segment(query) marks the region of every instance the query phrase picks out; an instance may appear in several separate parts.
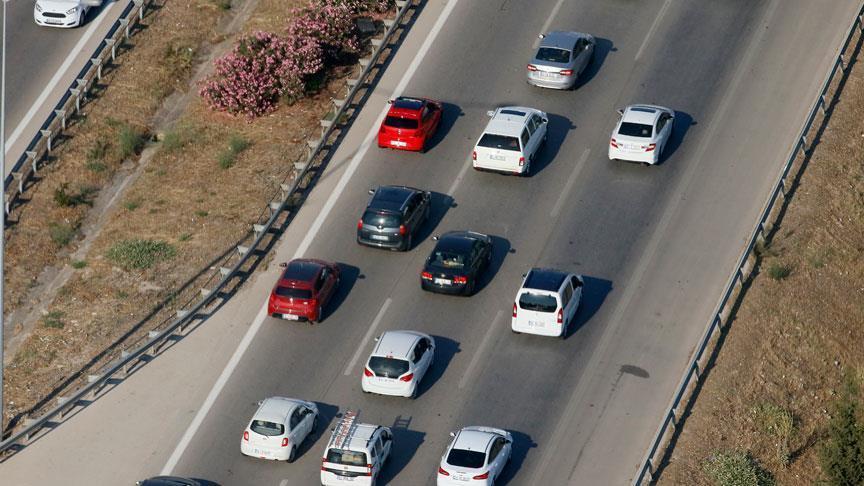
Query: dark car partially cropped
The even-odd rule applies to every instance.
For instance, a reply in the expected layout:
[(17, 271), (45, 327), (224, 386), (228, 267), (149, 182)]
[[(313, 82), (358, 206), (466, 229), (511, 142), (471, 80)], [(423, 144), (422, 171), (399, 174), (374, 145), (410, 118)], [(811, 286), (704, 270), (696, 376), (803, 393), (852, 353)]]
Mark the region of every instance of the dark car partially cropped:
[(424, 290), (440, 293), (470, 295), (474, 293), (478, 280), (490, 262), (492, 251), (492, 239), (487, 235), (470, 231), (451, 231), (437, 238), (436, 245), (427, 259), (421, 274), (421, 285)]
[(372, 197), (368, 205), (357, 224), (357, 243), (364, 245), (406, 251), (411, 249), (414, 236), (429, 216), (431, 207), (431, 192), (404, 186), (382, 186), (375, 190), (370, 190)]
[(192, 479), (170, 476), (159, 476), (136, 482), (137, 486), (201, 486), (200, 482)]

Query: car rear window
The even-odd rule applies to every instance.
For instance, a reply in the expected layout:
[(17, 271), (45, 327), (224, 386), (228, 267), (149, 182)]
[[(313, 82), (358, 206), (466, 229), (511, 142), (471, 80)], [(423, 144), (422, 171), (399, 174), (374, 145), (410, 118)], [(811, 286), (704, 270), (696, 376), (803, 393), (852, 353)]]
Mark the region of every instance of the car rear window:
[(311, 290), (307, 289), (302, 289), (278, 286), (275, 292), (277, 296), (289, 298), (300, 299), (312, 299), (312, 294)]
[(385, 125), (389, 127), (400, 129), (414, 129), (418, 128), (418, 121), (415, 119), (403, 118), (392, 116), (388, 116), (385, 121)]
[(377, 376), (389, 378), (395, 378), (400, 376), (409, 370), (409, 365), (408, 361), (401, 359), (374, 356), (369, 359), (369, 367), (375, 374)]
[(447, 463), (451, 465), (459, 467), (472, 468), (476, 469), (482, 467), (485, 463), (486, 456), (484, 452), (473, 451), (454, 448), (450, 450), (447, 459)]
[(284, 434), (284, 426), (285, 425), (262, 420), (253, 420), (250, 429), (258, 434), (266, 436), (278, 436)]
[(430, 263), (431, 265), (448, 269), (460, 269), (464, 267), (465, 263), (465, 255), (444, 251), (435, 251), (432, 256)]
[(487, 133), (483, 135), (478, 143), (478, 146), (490, 148), (494, 148), (503, 150), (516, 151), (520, 151), (519, 141), (516, 137), (506, 136)]
[(570, 50), (546, 47), (541, 47), (538, 51), (536, 57), (538, 60), (543, 61), (561, 63), (569, 62), (570, 56)]
[(539, 294), (528, 292), (524, 292), (519, 299), (519, 307), (526, 310), (551, 313), (556, 311), (558, 306), (557, 301), (554, 296), (546, 294)]
[(625, 136), (640, 137), (646, 138), (651, 137), (652, 131), (652, 126), (650, 125), (627, 122), (622, 122), (621, 126), (618, 133)]
[(371, 210), (365, 212), (362, 218), (364, 224), (375, 226), (389, 227), (391, 228), (400, 226), (400, 220), (399, 215), (391, 213), (379, 213)]
[(337, 449), (328, 449), (326, 462), (350, 466), (357, 466), (364, 467), (368, 464), (365, 452), (360, 452)]

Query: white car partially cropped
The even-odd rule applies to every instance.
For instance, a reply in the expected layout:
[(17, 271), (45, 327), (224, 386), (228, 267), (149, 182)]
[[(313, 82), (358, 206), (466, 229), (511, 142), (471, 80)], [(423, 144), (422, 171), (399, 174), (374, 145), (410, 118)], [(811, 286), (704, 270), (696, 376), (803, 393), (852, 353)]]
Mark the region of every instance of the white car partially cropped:
[(665, 107), (650, 105), (631, 105), (619, 111), (620, 118), (610, 138), (608, 156), (610, 160), (622, 160), (638, 162), (651, 165), (657, 164), (671, 136), (674, 119), (674, 111)]
[(480, 426), (470, 426), (462, 429), (458, 432), (451, 432), (452, 441), (445, 451), (441, 459), (437, 475), (437, 486), (489, 486), (494, 485), (511, 457), (513, 439), (510, 433), (502, 429)]
[(365, 392), (387, 395), (416, 398), (421, 380), (430, 367), (434, 359), (435, 341), (430, 335), (414, 331), (400, 330), (386, 332), (376, 339), (377, 343), (366, 363), (361, 381), (361, 388)]
[(258, 409), (253, 416), (243, 433), (241, 441), (241, 453), (248, 456), (266, 459), (293, 462), (301, 444), (317, 426), (318, 409), (314, 403), (302, 400), (282, 397), (271, 397), (261, 402)]
[(85, 21), (88, 13), (92, 8), (101, 6), (102, 0), (36, 0), (34, 7), (34, 21), (41, 26), (46, 26), (68, 28), (81, 26)]

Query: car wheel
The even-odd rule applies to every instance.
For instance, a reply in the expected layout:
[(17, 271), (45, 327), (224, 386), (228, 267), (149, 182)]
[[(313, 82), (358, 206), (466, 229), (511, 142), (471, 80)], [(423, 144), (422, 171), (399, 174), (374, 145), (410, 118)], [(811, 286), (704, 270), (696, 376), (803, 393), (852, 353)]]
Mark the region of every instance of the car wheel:
[(318, 427), (318, 416), (316, 415), (313, 419), (313, 423), (310, 432), (311, 433), (316, 431)]
[(413, 236), (410, 232), (405, 240), (403, 251), (408, 251), (412, 248)]
[(567, 337), (569, 325), (569, 321), (565, 321), (562, 330), (560, 337), (560, 339), (565, 340)]
[(295, 461), (296, 457), (296, 447), (292, 446), (290, 450), (288, 459), (287, 460), (288, 463), (292, 463)]
[(511, 328), (511, 332), (514, 334), (520, 334), (522, 333)]
[(419, 383), (418, 385), (414, 387), (410, 396), (411, 399), (416, 399), (418, 395), (419, 391)]
[(314, 323), (320, 323), (323, 319), (324, 316), (323, 311), (323, 307), (320, 303), (317, 308), (317, 312), (316, 319), (310, 322)]
[(471, 279), (471, 281), (466, 287), (464, 293), (465, 296), (470, 296), (474, 294), (475, 290), (476, 282), (476, 277), (475, 279)]

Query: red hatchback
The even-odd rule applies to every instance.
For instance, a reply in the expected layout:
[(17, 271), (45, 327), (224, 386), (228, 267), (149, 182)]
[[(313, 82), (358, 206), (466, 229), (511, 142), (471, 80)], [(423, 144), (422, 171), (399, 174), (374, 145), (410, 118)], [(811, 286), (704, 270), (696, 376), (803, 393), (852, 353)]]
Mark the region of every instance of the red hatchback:
[(441, 119), (442, 109), (441, 102), (420, 98), (399, 97), (391, 101), (391, 106), (388, 113), (379, 130), (378, 137), (378, 146), (382, 148), (386, 147), (414, 151), (424, 151), (428, 139), (432, 137), (437, 129)]
[(340, 270), (336, 264), (314, 259), (296, 259), (286, 264), (279, 264), (285, 269), (272, 291), (268, 303), (268, 316), (291, 320), (306, 320), (312, 322), (320, 322), (323, 317), (323, 311), (338, 286), (340, 278)]

